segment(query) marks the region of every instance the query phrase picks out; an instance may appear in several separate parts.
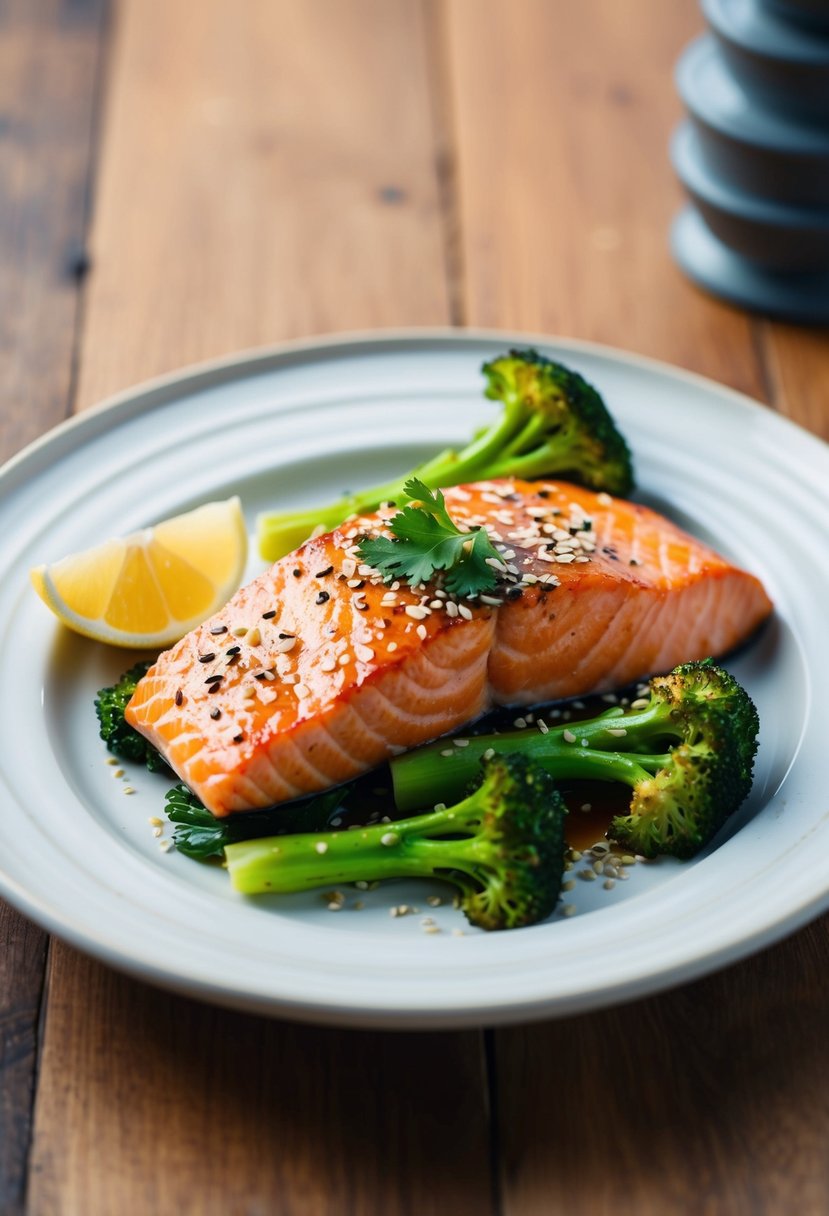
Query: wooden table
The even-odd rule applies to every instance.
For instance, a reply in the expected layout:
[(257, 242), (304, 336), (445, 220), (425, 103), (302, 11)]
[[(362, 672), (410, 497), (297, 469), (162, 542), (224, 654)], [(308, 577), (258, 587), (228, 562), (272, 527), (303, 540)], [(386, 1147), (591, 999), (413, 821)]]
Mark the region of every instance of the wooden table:
[[(827, 335), (758, 320), (704, 297), (680, 277), (667, 252), (667, 228), (680, 199), (666, 156), (667, 137), (679, 114), (671, 66), (703, 21), (692, 0), (118, 0), (0, 0), (0, 351), (3, 455), (9, 455), (61, 419), (132, 383), (183, 364), (294, 336), (386, 326), (447, 324), (508, 327), (597, 340), (662, 358), (731, 384), (829, 438)], [(276, 1213), (291, 1216), (601, 1213), (826, 1213), (829, 1209), (829, 926), (825, 919), (742, 965), (651, 1000), (528, 1028), (421, 1034), (320, 1030), (219, 1011), (145, 987), (81, 956), (3, 907), (0, 912), (0, 1211), (10, 1214)]]

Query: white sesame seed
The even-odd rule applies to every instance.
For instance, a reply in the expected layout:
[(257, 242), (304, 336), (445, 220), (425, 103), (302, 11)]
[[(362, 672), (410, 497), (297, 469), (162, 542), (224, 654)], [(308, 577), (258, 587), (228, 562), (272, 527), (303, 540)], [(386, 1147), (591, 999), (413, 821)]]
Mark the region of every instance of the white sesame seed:
[(136, 792), (134, 788), (130, 786), (125, 786), (123, 789), (123, 793), (126, 795), (131, 795)]
[(388, 653), (394, 652), (398, 647), (398, 642), (393, 641), (388, 644), (387, 649)]
[(622, 737), (626, 736), (627, 732), (625, 728), (608, 728), (606, 733), (614, 737)]
[(565, 729), (562, 735), (562, 737), (566, 743), (576, 743), (576, 737), (570, 729)]
[(297, 640), (294, 636), (278, 640), (275, 648), (278, 653), (288, 653), (295, 647)]
[(320, 670), (323, 672), (331, 672), (336, 669), (337, 663), (335, 659), (330, 657), (323, 660), (320, 664)]
[(465, 738), (455, 738), (453, 741), (454, 746), (458, 748), (466, 748), (469, 744), (469, 739)]
[(324, 841), (317, 841), (314, 847), (316, 853), (321, 854), (325, 854), (328, 850), (328, 844)]
[(539, 718), (537, 721), (537, 725), (540, 733), (545, 734), (549, 733), (549, 728), (544, 720)]
[(495, 749), (491, 748), (487, 748), (482, 757), (485, 761), (491, 759), (495, 754)]
[(425, 619), (429, 614), (427, 609), (420, 605), (413, 605), (406, 605), (405, 610), (406, 615), (418, 621)]
[(456, 618), (458, 615), (458, 605), (453, 601), (450, 600), (446, 602), (446, 614), (451, 618)]
[(428, 632), (426, 626), (422, 623), (417, 626), (416, 631), (417, 635), (421, 640), (425, 640), (428, 636)]
[(467, 620), (472, 620), (473, 616), (472, 612), (467, 605), (463, 604), (458, 604), (458, 611), (460, 616)]
[(572, 916), (576, 914), (576, 905), (568, 903), (561, 906), (561, 911), (564, 916), (568, 917)]
[(440, 755), (444, 757), (450, 757), (455, 754), (452, 748), (448, 748), (450, 749), (445, 749), (441, 750)]
[(354, 647), (355, 656), (359, 660), (366, 663), (371, 661), (374, 657), (374, 651), (371, 647), (358, 643)]
[(347, 652), (341, 655), (340, 654), (338, 661), (339, 665), (343, 666), (347, 665), (350, 661), (350, 657)]
[(385, 846), (390, 847), (398, 844), (400, 840), (399, 834), (393, 831), (390, 831), (383, 834), (380, 839), (380, 843)]
[(247, 685), (243, 690), (242, 695), (243, 699), (249, 700), (255, 697), (257, 692), (257, 687), (254, 685)]
[(294, 687), (294, 692), (298, 698), (302, 699), (310, 696), (310, 690), (308, 686), (302, 683), (297, 683)]

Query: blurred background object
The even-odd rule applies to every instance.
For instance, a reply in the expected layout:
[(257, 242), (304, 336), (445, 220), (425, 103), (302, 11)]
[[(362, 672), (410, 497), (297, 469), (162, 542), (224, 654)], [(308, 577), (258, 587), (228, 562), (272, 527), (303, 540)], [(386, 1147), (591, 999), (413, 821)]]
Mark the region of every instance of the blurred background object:
[(701, 0), (710, 31), (689, 45), (679, 60), (676, 84), (688, 118), (673, 132), (672, 155), (675, 170), (692, 201), (675, 222), (672, 235), (673, 251), (681, 267), (697, 284), (743, 307), (796, 321), (829, 321), (829, 4), (817, 0)]

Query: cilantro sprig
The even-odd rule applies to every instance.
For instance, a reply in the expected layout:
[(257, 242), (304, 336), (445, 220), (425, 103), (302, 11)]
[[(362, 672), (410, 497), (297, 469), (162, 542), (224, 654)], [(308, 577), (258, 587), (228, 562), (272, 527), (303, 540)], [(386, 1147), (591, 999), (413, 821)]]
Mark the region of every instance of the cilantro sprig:
[(499, 580), (498, 571), (487, 560), (503, 561), (484, 528), (475, 528), (465, 532), (459, 529), (449, 514), (441, 490), (433, 491), (417, 478), (405, 482), (405, 495), (416, 501), (404, 508), (388, 522), (392, 537), (379, 536), (364, 540), (357, 549), (362, 560), (381, 572), (386, 580), (405, 579), (412, 585), (428, 582), (438, 571), (444, 572), (443, 585), (448, 592), (464, 599), (494, 590)]

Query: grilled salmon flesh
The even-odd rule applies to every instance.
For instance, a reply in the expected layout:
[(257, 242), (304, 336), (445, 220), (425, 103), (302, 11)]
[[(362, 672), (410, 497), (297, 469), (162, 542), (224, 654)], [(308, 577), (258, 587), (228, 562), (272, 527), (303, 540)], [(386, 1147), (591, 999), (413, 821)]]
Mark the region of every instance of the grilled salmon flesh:
[(617, 688), (682, 662), (722, 654), (749, 636), (773, 609), (761, 583), (648, 508), (564, 483), (503, 481), (454, 487), (445, 492), (446, 504), (459, 527), (485, 526), (504, 557), (503, 583), (495, 594), (470, 602), (451, 597), (436, 583), (414, 590), (405, 583), (385, 584), (378, 573), (362, 563), (355, 549), (366, 534), (381, 531), (393, 508), (349, 521), (333, 532), (310, 540), (239, 591), (221, 611), (163, 654), (139, 683), (126, 717), (163, 754), (173, 769), (216, 816), (265, 807), (344, 782), (399, 753), (462, 726), (497, 704), (518, 706)]

